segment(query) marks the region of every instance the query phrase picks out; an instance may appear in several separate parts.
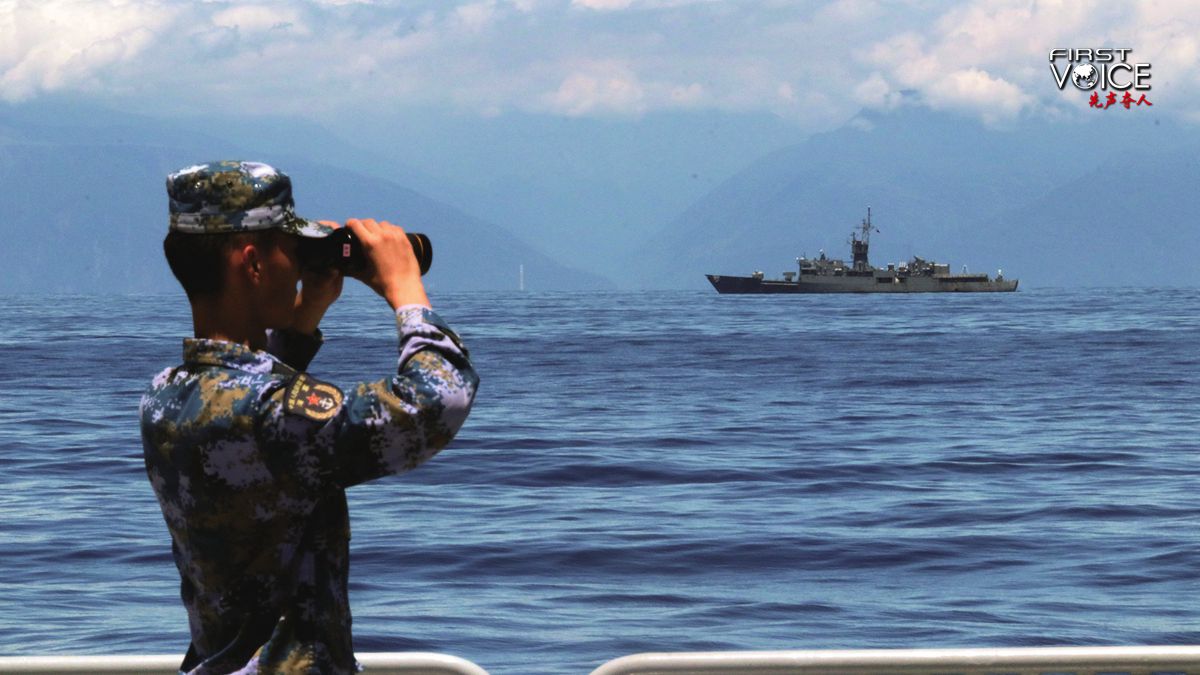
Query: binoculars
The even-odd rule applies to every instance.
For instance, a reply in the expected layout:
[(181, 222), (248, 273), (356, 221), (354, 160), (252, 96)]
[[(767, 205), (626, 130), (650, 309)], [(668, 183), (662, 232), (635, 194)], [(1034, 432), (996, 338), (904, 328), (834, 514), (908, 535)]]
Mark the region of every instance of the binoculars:
[[(359, 239), (347, 228), (342, 227), (324, 238), (300, 238), (298, 253), (301, 264), (311, 269), (321, 269), (338, 268), (345, 274), (353, 276), (367, 268), (368, 262)], [(421, 276), (426, 275), (432, 263), (432, 244), (426, 235), (419, 233), (406, 233), (419, 265)]]

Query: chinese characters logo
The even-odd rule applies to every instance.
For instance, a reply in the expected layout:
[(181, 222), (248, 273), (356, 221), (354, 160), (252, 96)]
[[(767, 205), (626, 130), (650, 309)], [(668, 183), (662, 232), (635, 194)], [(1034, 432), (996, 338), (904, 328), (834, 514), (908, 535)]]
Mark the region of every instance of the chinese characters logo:
[(1092, 92), (1089, 98), (1090, 108), (1107, 109), (1115, 104), (1126, 108), (1152, 105), (1146, 94), (1150, 89), (1150, 63), (1130, 63), (1128, 59), (1132, 48), (1067, 49), (1057, 48), (1049, 51), (1050, 68), (1055, 82), (1060, 91), (1065, 90), (1068, 80), (1079, 90)]

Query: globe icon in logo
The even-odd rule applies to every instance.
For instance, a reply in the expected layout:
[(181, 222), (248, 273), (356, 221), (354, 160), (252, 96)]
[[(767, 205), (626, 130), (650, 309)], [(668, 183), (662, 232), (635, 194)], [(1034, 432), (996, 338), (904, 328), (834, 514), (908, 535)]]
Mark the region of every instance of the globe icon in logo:
[(1093, 88), (1097, 83), (1099, 75), (1098, 69), (1092, 63), (1083, 63), (1075, 66), (1072, 73), (1072, 80), (1076, 87), (1082, 90), (1088, 90)]

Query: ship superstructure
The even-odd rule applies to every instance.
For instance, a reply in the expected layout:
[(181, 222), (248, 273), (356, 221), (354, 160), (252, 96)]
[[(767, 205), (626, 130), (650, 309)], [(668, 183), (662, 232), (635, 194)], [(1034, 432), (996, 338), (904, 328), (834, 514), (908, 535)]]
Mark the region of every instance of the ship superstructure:
[(1017, 289), (1018, 279), (1006, 280), (1001, 271), (994, 280), (986, 274), (951, 274), (950, 266), (916, 257), (905, 263), (888, 264), (886, 268), (873, 267), (869, 261), (870, 234), (877, 231), (871, 222), (871, 210), (868, 206), (867, 216), (850, 236), (851, 261), (829, 258), (822, 251), (817, 258), (796, 258), (797, 272), (783, 272), (781, 279), (766, 279), (760, 270), (747, 277), (706, 274), (708, 279), (719, 293), (903, 293), (926, 292), (1011, 292)]

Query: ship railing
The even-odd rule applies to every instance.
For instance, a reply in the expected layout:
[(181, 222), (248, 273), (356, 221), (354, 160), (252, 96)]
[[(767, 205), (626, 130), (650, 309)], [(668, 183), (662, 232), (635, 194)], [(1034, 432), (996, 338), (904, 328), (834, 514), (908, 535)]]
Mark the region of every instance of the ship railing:
[[(134, 675), (176, 673), (182, 660), (182, 655), (110, 655), (106, 656), (18, 656), (0, 657), (0, 675)], [(360, 653), (356, 655), (370, 675), (489, 675), (480, 666), (459, 657), (438, 653), (416, 652), (396, 653)]]
[(593, 671), (592, 675), (816, 675), (896, 675), (931, 674), (982, 675), (1113, 674), (1144, 675), (1200, 673), (1200, 646), (1139, 646), (1135, 647), (1093, 647), (847, 650), (761, 651), (648, 653), (626, 656), (610, 661)]
[[(976, 648), (966, 649), (816, 650), (649, 653), (625, 656), (609, 661), (593, 671), (592, 675), (907, 675), (921, 674), (990, 675), (1073, 675), (1094, 674), (1155, 675), (1200, 674), (1200, 646), (1138, 646), (1132, 647)], [(116, 656), (0, 656), (0, 675), (137, 675), (175, 672), (182, 658), (178, 655), (124, 655)], [(371, 675), (488, 675), (480, 666), (459, 657), (435, 653), (409, 652), (401, 653), (361, 653), (356, 656)]]

